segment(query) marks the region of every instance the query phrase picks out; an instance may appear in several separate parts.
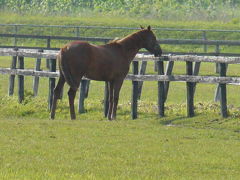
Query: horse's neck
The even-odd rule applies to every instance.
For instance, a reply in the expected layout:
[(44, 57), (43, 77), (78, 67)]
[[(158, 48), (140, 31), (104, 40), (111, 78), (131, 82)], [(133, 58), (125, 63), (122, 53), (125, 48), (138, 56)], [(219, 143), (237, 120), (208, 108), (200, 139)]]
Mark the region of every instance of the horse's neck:
[(119, 41), (118, 41), (122, 46), (123, 47), (126, 54), (126, 56), (129, 62), (133, 60), (133, 59), (141, 48), (142, 48), (142, 40), (139, 34), (136, 33), (123, 39)]

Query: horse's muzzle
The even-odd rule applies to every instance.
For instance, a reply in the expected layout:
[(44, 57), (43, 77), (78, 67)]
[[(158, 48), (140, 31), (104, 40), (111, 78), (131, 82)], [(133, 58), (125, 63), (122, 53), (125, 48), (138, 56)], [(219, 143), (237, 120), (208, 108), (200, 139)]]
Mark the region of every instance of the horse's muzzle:
[(160, 57), (162, 55), (162, 51), (159, 45), (157, 44), (156, 44), (154, 49), (154, 53), (153, 53), (155, 57)]
[(156, 57), (160, 57), (162, 55), (162, 51), (157, 51), (159, 52), (155, 52), (154, 55)]
[(162, 55), (162, 51), (159, 44), (156, 43), (152, 48), (146, 48), (152, 55), (153, 53), (155, 57), (160, 57)]

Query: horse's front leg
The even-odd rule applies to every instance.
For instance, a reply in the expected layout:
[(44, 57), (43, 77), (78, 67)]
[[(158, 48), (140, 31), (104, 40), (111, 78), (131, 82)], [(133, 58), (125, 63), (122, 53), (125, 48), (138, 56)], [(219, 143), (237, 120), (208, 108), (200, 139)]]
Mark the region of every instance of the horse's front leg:
[(108, 120), (112, 120), (111, 116), (112, 118), (113, 103), (113, 82), (111, 81), (109, 82), (108, 83), (108, 87), (109, 97), (108, 102), (109, 100), (108, 112), (108, 116), (107, 114)]
[(123, 82), (124, 79), (120, 79), (116, 81), (115, 80), (114, 86), (113, 90), (114, 89), (113, 97), (114, 95), (113, 100), (113, 106), (112, 119), (116, 119), (116, 114), (118, 103), (120, 90), (122, 86)]

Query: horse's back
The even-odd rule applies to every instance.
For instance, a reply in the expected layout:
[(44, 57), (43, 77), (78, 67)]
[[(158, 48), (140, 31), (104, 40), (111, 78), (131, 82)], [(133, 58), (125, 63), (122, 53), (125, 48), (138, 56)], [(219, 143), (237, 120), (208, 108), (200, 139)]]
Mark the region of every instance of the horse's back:
[(90, 58), (91, 60), (91, 44), (87, 43), (89, 42), (76, 41), (74, 42), (72, 42), (66, 45), (62, 48), (60, 54), (63, 56), (62, 61), (67, 61), (67, 65), (68, 64), (74, 68), (75, 67), (79, 67), (83, 69), (88, 65), (89, 61)]
[(91, 46), (88, 42), (80, 41), (76, 41), (69, 43), (62, 48), (61, 49), (61, 53), (63, 53), (68, 56), (76, 56), (83, 55), (82, 51), (83, 52), (86, 52), (83, 54), (85, 54), (89, 51)]
[(85, 76), (91, 79), (98, 80), (111, 80), (122, 74), (125, 75), (128, 70), (128, 65), (124, 61), (124, 56), (122, 55), (122, 51), (120, 46), (116, 44), (104, 45), (99, 46), (90, 44), (88, 42), (76, 41), (68, 44), (61, 49), (62, 61), (63, 62), (59, 64), (64, 64), (69, 67), (70, 71), (77, 76)]

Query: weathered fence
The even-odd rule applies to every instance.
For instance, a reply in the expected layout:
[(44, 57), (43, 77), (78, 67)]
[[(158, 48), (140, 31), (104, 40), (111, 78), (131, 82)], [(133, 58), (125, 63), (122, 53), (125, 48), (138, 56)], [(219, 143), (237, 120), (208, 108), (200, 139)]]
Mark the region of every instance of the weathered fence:
[[(31, 32), (23, 31), (28, 34), (33, 32), (32, 31), (33, 30), (37, 30), (35, 31), (39, 33), (39, 29), (48, 28), (55, 29), (59, 29), (62, 33), (62, 31), (66, 32), (70, 30), (71, 33), (68, 35), (77, 37), (81, 37), (85, 36), (81, 33), (91, 29), (103, 31), (111, 30), (126, 31), (132, 31), (140, 29), (136, 27), (119, 27), (99, 26), (77, 26), (53, 25), (49, 25), (19, 24), (0, 24), (0, 27), (4, 27), (8, 29), (7, 33), (11, 32), (12, 33), (16, 35), (22, 33), (21, 29), (24, 28), (30, 28)], [(226, 30), (206, 29), (186, 29), (168, 28), (164, 28), (158, 27), (156, 28), (152, 28), (157, 32), (164, 32), (169, 36), (170, 31), (171, 32), (182, 32), (191, 34), (195, 33), (199, 34), (194, 38), (199, 39), (200, 39), (204, 41), (208, 39), (208, 34), (211, 33), (240, 33), (240, 30)], [(204, 52), (207, 52), (207, 45), (203, 43), (203, 48)], [(14, 37), (14, 45), (16, 45), (17, 40), (17, 36), (15, 39)]]
[[(148, 55), (138, 54), (132, 63), (133, 69), (133, 74), (128, 74), (125, 80), (131, 80), (133, 88), (132, 92), (131, 109), (133, 119), (137, 118), (137, 105), (140, 91), (139, 90), (139, 82), (150, 81), (154, 81), (158, 82), (158, 112), (160, 117), (164, 116), (164, 105), (167, 98), (169, 82), (176, 81), (186, 82), (187, 104), (187, 116), (191, 117), (194, 116), (194, 94), (196, 83), (210, 83), (219, 84), (220, 94), (221, 113), (223, 117), (227, 117), (227, 99), (226, 84), (231, 83), (240, 83), (240, 77), (226, 77), (226, 64), (235, 64), (240, 63), (240, 58), (238, 57), (205, 56), (180, 55), (174, 56), (165, 56), (158, 58)], [(14, 79), (17, 74), (19, 79), (18, 92), (19, 102), (22, 102), (24, 95), (24, 76), (34, 76), (35, 81), (34, 84), (34, 94), (37, 94), (38, 80), (35, 78), (44, 77), (49, 78), (49, 94), (48, 103), (50, 108), (55, 82), (55, 78), (59, 76), (59, 74), (56, 70), (56, 56), (58, 51), (43, 51), (20, 49), (8, 49), (0, 48), (0, 56), (12, 56), (13, 60), (10, 68), (0, 68), (0, 73), (10, 75), (9, 84), (9, 95), (12, 95), (14, 86)], [(196, 66), (199, 62), (220, 63), (220, 76), (198, 76), (199, 65), (197, 69)], [(145, 75), (142, 70), (144, 62), (142, 65), (139, 72), (138, 68), (140, 60), (141, 62), (153, 61), (157, 62), (158, 75)], [(175, 61), (186, 61), (186, 75), (170, 75)], [(81, 82), (79, 104), (79, 111), (80, 113), (84, 112), (84, 100), (86, 96), (87, 80), (86, 78)], [(24, 69), (24, 57), (36, 58), (36, 69)], [(50, 67), (49, 71), (39, 71), (41, 58), (50, 59)], [(105, 88), (105, 97), (104, 110), (105, 116), (108, 105), (106, 100), (108, 95), (107, 88)], [(164, 61), (167, 61), (166, 72), (164, 72)], [(16, 67), (17, 63), (18, 59), (18, 68)], [(193, 63), (195, 63), (195, 68), (193, 67)]]
[[(86, 37), (83, 32), (92, 29), (96, 30), (96, 29), (104, 31), (111, 30), (126, 31), (134, 31), (140, 29), (135, 27), (116, 27), (94, 26), (73, 26), (51, 25), (37, 25), (15, 24), (0, 24), (0, 27), (7, 27), (8, 31), (1, 31), (0, 38), (13, 38), (13, 45), (9, 46), (4, 45), (0, 45), (0, 48), (13, 48), (19, 46), (18, 39), (38, 39), (45, 40), (46, 44), (42, 47), (34, 47), (20, 46), (20, 48), (41, 49), (50, 50), (58, 50), (58, 48), (53, 48), (52, 41), (61, 40), (68, 40), (66, 41), (75, 40), (82, 40), (86, 41), (106, 43), (114, 38), (110, 37)], [(159, 39), (159, 44), (174, 45), (196, 45), (204, 47), (202, 52), (193, 52), (186, 49), (185, 52), (179, 52), (165, 51), (165, 54), (185, 55), (187, 54), (191, 55), (206, 56), (240, 56), (240, 53), (222, 52), (221, 49), (222, 46), (240, 46), (240, 41), (236, 40), (208, 40), (209, 33), (240, 33), (240, 30), (233, 30), (195, 29), (187, 29), (165, 28), (152, 28), (157, 32), (167, 32), (167, 38), (170, 32), (182, 32), (191, 34), (196, 32), (198, 36), (194, 36), (194, 39)], [(34, 35), (32, 34), (36, 30), (35, 34), (41, 34), (39, 30), (43, 28), (52, 28), (57, 28), (61, 29), (61, 32), (67, 33), (70, 29), (70, 35), (68, 32), (68, 36), (55, 36), (49, 35), (49, 32), (51, 35), (51, 30), (47, 31), (48, 35)], [(31, 28), (31, 34), (21, 34), (23, 31), (20, 30), (25, 27), (24, 33), (28, 33), (27, 32), (26, 28)], [(208, 52), (208, 46), (215, 46), (215, 50), (212, 52)], [(200, 66), (200, 62), (196, 64), (194, 73), (196, 73)], [(215, 100), (218, 101), (219, 99), (219, 87), (216, 93)], [(219, 73), (219, 64), (217, 63), (215, 68), (217, 73)], [(47, 66), (49, 69), (49, 60), (47, 60)], [(168, 89), (168, 83), (166, 83), (166, 89)], [(139, 91), (141, 91), (141, 81)], [(173, 64), (169, 63), (169, 67)], [(144, 68), (140, 69), (144, 71)], [(142, 67), (145, 66), (143, 63)]]
[[(181, 31), (185, 32), (192, 31), (203, 32), (203, 39), (160, 39), (158, 40), (161, 45), (198, 45), (203, 46), (203, 52), (189, 52), (188, 50), (184, 52), (171, 52), (173, 51), (167, 52), (165, 51), (166, 54), (185, 55), (185, 54), (203, 56), (209, 55), (214, 56), (240, 56), (240, 53), (234, 53), (224, 52), (226, 53), (221, 52), (221, 46), (240, 46), (240, 41), (236, 40), (209, 40), (205, 37), (207, 32), (235, 32), (239, 33), (240, 31), (234, 30), (205, 30), (183, 29), (159, 28), (155, 28), (156, 30), (163, 31)], [(87, 26), (53, 26), (37, 25), (33, 25), (29, 27), (53, 27), (72, 28), (76, 29), (76, 36), (54, 36), (38, 35), (34, 35), (18, 34), (18, 30), (13, 34), (4, 33), (6, 34), (0, 34), (0, 38), (14, 38), (13, 44), (12, 46), (0, 45), (0, 48), (11, 48), (18, 47), (17, 43), (17, 39), (39, 39), (47, 41), (45, 47), (34, 47), (20, 46), (20, 48), (37, 49), (53, 50), (57, 50), (60, 48), (53, 48), (51, 42), (54, 40), (65, 40), (69, 41), (74, 40), (80, 40), (93, 42), (97, 42), (106, 43), (113, 39), (108, 37), (88, 37), (80, 36), (79, 32), (81, 28), (85, 28), (89, 29), (93, 28), (108, 29), (116, 29), (137, 30), (138, 28), (105, 27)], [(14, 25), (0, 24), (0, 26), (11, 26), (16, 28), (14, 29), (18, 29), (18, 27), (27, 26), (29, 25)], [(215, 46), (215, 52), (207, 52), (207, 46)], [(219, 73), (219, 64), (216, 64), (216, 72)], [(47, 59), (47, 66), (49, 69), (49, 62)], [(218, 99), (216, 95), (216, 100)], [(197, 68), (198, 64), (196, 67)]]
[[(207, 53), (207, 51), (195, 53), (187, 52), (164, 52), (166, 53), (183, 54), (204, 55), (220, 55), (235, 56), (240, 54), (234, 53), (221, 53), (220, 50), (220, 46), (240, 46), (240, 41), (236, 40), (217, 40), (197, 39), (160, 39), (157, 41), (161, 44), (174, 45), (201, 45), (206, 46), (211, 45), (215, 46), (215, 52), (209, 53)], [(56, 50), (60, 48), (52, 48), (51, 43), (52, 40), (69, 40), (67, 41), (74, 40), (78, 40), (96, 42), (106, 43), (112, 40), (114, 38), (104, 37), (106, 38), (100, 37), (79, 37), (59, 36), (43, 36), (37, 35), (17, 34), (0, 34), (1, 39), (2, 38), (15, 38), (14, 42), (16, 42), (11, 46), (6, 46), (1, 45), (0, 48), (10, 48), (17, 47), (16, 40), (17, 39), (43, 39), (47, 42), (45, 47), (37, 47), (19, 46), (20, 48), (39, 49)]]

